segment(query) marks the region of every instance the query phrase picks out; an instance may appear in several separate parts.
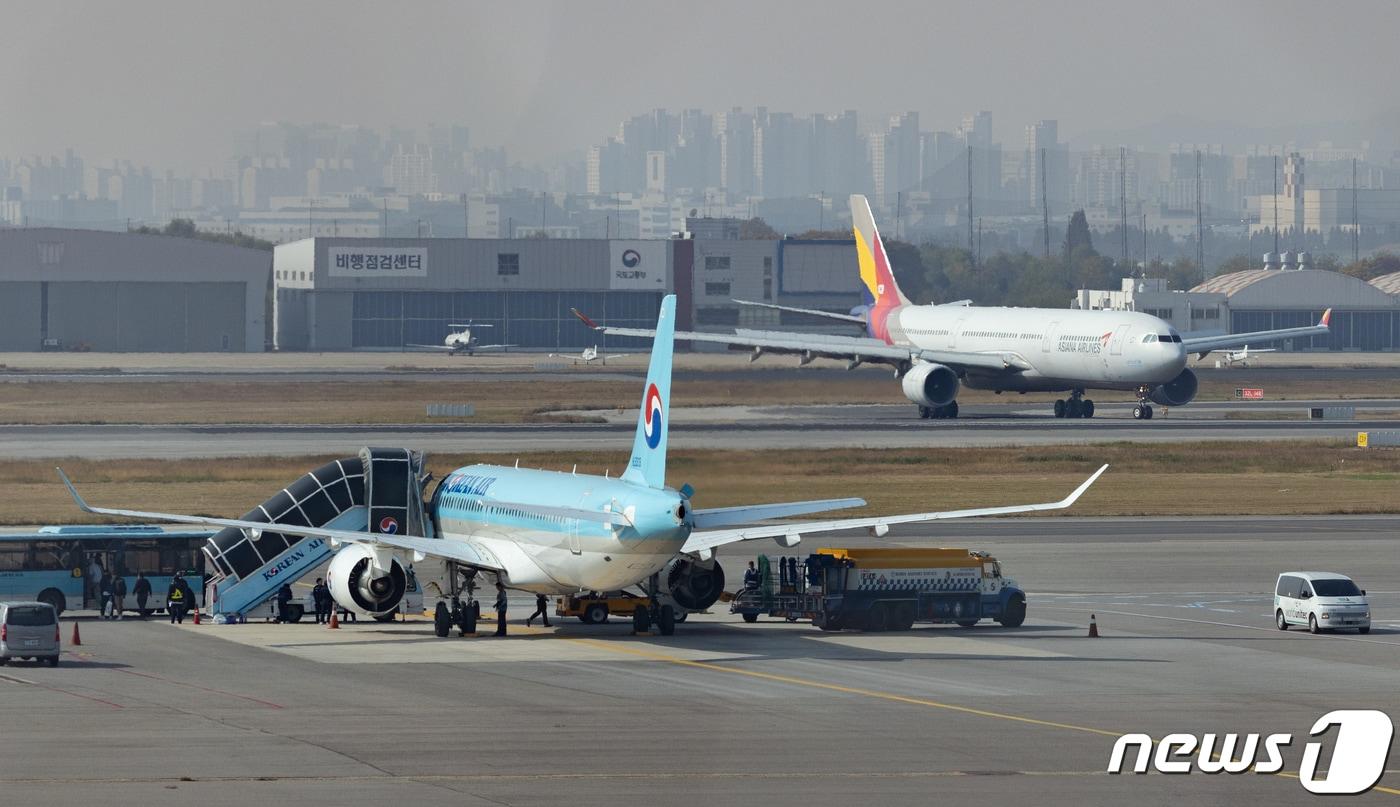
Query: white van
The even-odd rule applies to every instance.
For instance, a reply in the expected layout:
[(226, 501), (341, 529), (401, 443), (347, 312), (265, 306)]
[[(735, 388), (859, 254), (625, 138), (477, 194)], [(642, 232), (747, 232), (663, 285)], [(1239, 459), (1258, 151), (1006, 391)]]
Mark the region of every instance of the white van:
[(1370, 631), (1370, 610), (1365, 591), (1358, 588), (1350, 578), (1338, 572), (1285, 572), (1278, 577), (1274, 600), (1277, 629), (1286, 631), (1289, 625), (1306, 625), (1312, 633), (1338, 628), (1356, 628), (1362, 635)]
[(58, 666), (61, 649), (57, 613), (52, 604), (40, 602), (0, 602), (0, 667), (14, 659), (28, 658), (33, 661), (43, 660), (52, 666)]

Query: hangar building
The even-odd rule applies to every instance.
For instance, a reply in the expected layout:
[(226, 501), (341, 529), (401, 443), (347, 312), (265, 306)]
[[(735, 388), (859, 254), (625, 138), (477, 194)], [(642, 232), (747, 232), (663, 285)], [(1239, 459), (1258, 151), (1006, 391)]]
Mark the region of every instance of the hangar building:
[(1318, 270), (1257, 269), (1218, 275), (1188, 291), (1168, 290), (1165, 279), (1123, 279), (1121, 291), (1080, 290), (1071, 305), (1075, 308), (1133, 310), (1160, 317), (1184, 333), (1232, 333), (1300, 327), (1316, 323), (1325, 309), (1333, 308), (1330, 336), (1286, 340), (1273, 346), (1285, 351), (1328, 350), (1389, 351), (1400, 349), (1400, 282), (1380, 278), (1370, 283), (1338, 272)]
[[(575, 307), (599, 321), (623, 327), (652, 328), (662, 295), (677, 293), (677, 328), (705, 330), (802, 325), (800, 315), (737, 306), (735, 298), (846, 312), (859, 301), (854, 241), (833, 241), (696, 239), (648, 240), (531, 238), (509, 239), (388, 239), (314, 238), (277, 246), (274, 253), (275, 341), (278, 350), (399, 350), (418, 345), (439, 346), (454, 324), (490, 325), (490, 329), (472, 333), (484, 344), (502, 344), (537, 350), (573, 350), (596, 344), (613, 347), (643, 346), (636, 339), (604, 338), (584, 327), (569, 311)], [(830, 320), (810, 326), (830, 329)]]
[(56, 228), (0, 229), (0, 351), (36, 351), (45, 347), (101, 351), (202, 352), (215, 351), (262, 352), (266, 343), (266, 307), (271, 260), (266, 251), (171, 236)]
[(1227, 330), (1232, 333), (1298, 327), (1314, 324), (1326, 308), (1333, 308), (1329, 336), (1289, 340), (1278, 345), (1281, 350), (1321, 349), (1328, 350), (1389, 351), (1400, 349), (1400, 296), (1389, 294), (1371, 283), (1335, 271), (1256, 269), (1216, 276), (1192, 289), (1189, 295), (1219, 293), (1225, 297), (1219, 304), (1218, 322), (1228, 323)]

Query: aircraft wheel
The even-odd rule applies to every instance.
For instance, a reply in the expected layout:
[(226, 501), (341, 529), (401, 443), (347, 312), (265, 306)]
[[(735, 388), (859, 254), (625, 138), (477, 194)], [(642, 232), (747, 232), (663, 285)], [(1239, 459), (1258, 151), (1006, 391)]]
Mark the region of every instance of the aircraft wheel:
[(932, 415), (933, 411), (930, 407), (918, 406), (920, 419), (929, 419)]
[(675, 612), (672, 606), (668, 605), (663, 605), (659, 610), (659, 617), (657, 621), (657, 626), (662, 636), (670, 636), (674, 634), (675, 630)]
[(1082, 416), (1085, 418), (1093, 418), (1095, 409), (1094, 403), (1091, 399), (1084, 399), (1083, 404)]
[(649, 610), (644, 607), (638, 607), (634, 609), (633, 620), (633, 627), (634, 633), (645, 633), (649, 631), (651, 626), (651, 616)]
[(1152, 419), (1153, 417), (1154, 411), (1152, 406), (1148, 405), (1144, 407), (1145, 411), (1145, 419)]
[(1074, 398), (1069, 398), (1065, 404), (1065, 418), (1076, 419), (1082, 416), (1082, 410), (1080, 401)]
[(1140, 404), (1134, 406), (1132, 413), (1133, 418), (1137, 420), (1142, 420), (1146, 418), (1146, 407)]
[(955, 399), (947, 405), (947, 418), (956, 419), (959, 415), (959, 407), (958, 403)]
[(1066, 415), (1066, 401), (1062, 400), (1056, 400), (1054, 404), (1054, 416), (1057, 418), (1064, 418)]
[(451, 615), (445, 602), (439, 601), (436, 606), (434, 612), (434, 631), (436, 636), (440, 638), (446, 638), (449, 634), (452, 623)]

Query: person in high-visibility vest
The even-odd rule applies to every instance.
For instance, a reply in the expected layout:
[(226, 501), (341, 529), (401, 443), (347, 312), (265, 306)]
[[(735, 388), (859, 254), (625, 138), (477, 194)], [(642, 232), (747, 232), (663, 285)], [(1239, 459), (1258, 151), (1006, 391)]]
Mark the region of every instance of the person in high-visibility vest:
[(172, 580), (167, 593), (167, 608), (169, 612), (171, 624), (182, 623), (185, 611), (188, 606), (187, 594), (189, 589), (180, 575), (176, 575)]

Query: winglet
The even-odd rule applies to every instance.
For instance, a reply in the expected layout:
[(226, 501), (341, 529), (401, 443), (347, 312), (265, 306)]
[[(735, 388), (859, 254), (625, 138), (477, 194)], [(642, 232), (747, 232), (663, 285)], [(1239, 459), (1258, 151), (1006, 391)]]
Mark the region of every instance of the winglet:
[(603, 328), (586, 315), (581, 312), (576, 308), (571, 308), (570, 310), (577, 318), (581, 320), (586, 327), (595, 330), (600, 330)]
[(56, 471), (80, 510), (89, 513), (95, 512), (85, 501), (77, 491), (75, 487), (65, 473), (60, 467), (56, 467)]
[(1329, 327), (1331, 313), (1333, 309), (1329, 308), (1324, 311), (1324, 312), (1318, 324), (1323, 327)]
[(1104, 464), (1093, 474), (1067, 497), (1059, 503), (1057, 509), (1062, 508), (1067, 508), (1073, 505), (1097, 480), (1109, 467), (1109, 464)]

